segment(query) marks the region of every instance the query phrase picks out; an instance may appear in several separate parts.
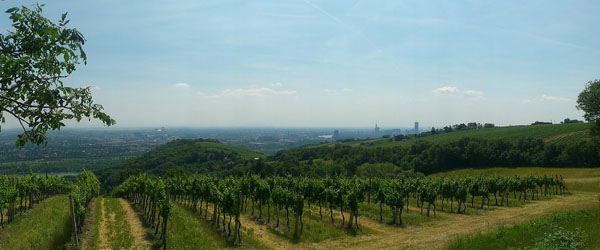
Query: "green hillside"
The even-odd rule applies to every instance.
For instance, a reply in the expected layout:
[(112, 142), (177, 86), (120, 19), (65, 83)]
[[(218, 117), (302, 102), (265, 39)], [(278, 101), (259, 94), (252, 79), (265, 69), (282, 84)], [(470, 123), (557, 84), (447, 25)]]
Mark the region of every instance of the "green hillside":
[[(592, 143), (589, 134), (589, 123), (568, 124), (519, 126), (465, 130), (431, 135), (423, 134), (411, 137), (401, 136), (370, 140), (346, 141), (303, 147), (281, 151), (270, 157), (272, 163), (285, 170), (280, 172), (315, 176), (327, 174), (334, 175), (384, 175), (413, 170), (425, 174), (429, 174), (456, 169), (499, 167), (524, 167), (528, 166), (543, 167), (600, 167), (600, 154), (597, 146)], [(390, 164), (394, 165), (374, 165), (372, 164)]]
[(214, 173), (224, 175), (230, 174), (236, 171), (236, 169), (245, 169), (251, 167), (252, 164), (257, 164), (255, 158), (263, 159), (266, 155), (242, 148), (223, 144), (216, 140), (208, 139), (179, 139), (168, 143), (156, 149), (139, 156), (127, 160), (117, 165), (102, 170), (97, 173), (104, 187), (111, 187), (116, 185), (130, 175), (136, 174), (141, 172), (160, 175), (182, 173)]
[(358, 146), (391, 147), (401, 145), (411, 144), (417, 141), (425, 141), (433, 143), (443, 143), (457, 141), (464, 137), (492, 140), (515, 140), (527, 137), (535, 139), (541, 139), (548, 143), (557, 143), (561, 144), (581, 141), (589, 139), (589, 124), (585, 123), (573, 123), (569, 124), (559, 124), (527, 126), (514, 126), (478, 129), (472, 130), (458, 131), (425, 136), (401, 141), (394, 141), (394, 138), (386, 138), (346, 142), (341, 143), (345, 145)]

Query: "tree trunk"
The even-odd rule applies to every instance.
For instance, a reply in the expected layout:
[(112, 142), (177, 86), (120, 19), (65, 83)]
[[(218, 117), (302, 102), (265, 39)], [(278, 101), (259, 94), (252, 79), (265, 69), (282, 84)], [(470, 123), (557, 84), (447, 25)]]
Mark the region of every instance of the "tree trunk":
[(380, 216), (380, 222), (383, 222), (383, 217), (382, 215), (383, 211), (382, 213), (383, 207), (383, 203), (384, 202), (380, 201), (380, 214), (379, 212)]
[(300, 228), (299, 230), (300, 222), (300, 215), (298, 214), (296, 214), (295, 219), (294, 233), (293, 235), (294, 239), (298, 240), (300, 237)]
[(286, 224), (289, 229), (289, 222), (290, 224), (289, 219), (289, 207), (290, 206), (286, 205)]
[(427, 217), (431, 216), (430, 215), (431, 203), (428, 202), (427, 213)]

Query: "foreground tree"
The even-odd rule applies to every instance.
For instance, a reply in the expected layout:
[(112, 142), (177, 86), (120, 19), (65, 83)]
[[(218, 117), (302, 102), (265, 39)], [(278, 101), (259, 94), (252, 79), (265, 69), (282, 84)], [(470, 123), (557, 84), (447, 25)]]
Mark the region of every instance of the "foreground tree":
[(47, 143), (46, 131), (55, 130), (65, 126), (64, 121), (74, 119), (79, 122), (83, 118), (98, 119), (107, 126), (114, 125), (115, 121), (102, 111), (103, 107), (93, 102), (90, 88), (71, 88), (63, 85), (63, 80), (72, 74), (80, 63), (86, 63), (87, 57), (82, 48), (85, 42), (83, 35), (75, 29), (66, 27), (69, 22), (64, 13), (57, 25), (42, 16), (42, 5), (37, 4), (34, 8), (20, 7), (11, 8), (6, 11), (10, 16), (13, 29), (6, 34), (0, 34), (0, 124), (5, 123), (6, 114), (13, 116), (24, 130), (18, 137), (16, 144), (19, 148), (30, 142), (38, 145)]
[(600, 145), (600, 80), (594, 80), (587, 83), (584, 90), (579, 94), (577, 102), (577, 108), (585, 112), (584, 117), (586, 120), (592, 124), (591, 129), (591, 134), (597, 144)]

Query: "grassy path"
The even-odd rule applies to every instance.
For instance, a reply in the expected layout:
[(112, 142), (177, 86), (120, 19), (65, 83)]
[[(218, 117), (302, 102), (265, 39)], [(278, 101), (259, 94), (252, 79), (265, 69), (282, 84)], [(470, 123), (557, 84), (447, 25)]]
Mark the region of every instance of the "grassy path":
[(126, 216), (125, 217), (129, 225), (130, 231), (134, 239), (132, 249), (149, 249), (151, 244), (145, 239), (146, 231), (143, 226), (138, 216), (137, 216), (130, 203), (123, 199), (119, 199), (121, 206), (125, 212)]
[(22, 215), (16, 217), (15, 221), (7, 225), (4, 229), (0, 229), (0, 249), (65, 249), (67, 244), (70, 242), (72, 230), (68, 196), (63, 195), (49, 198), (36, 205), (30, 210)]
[(94, 211), (89, 212), (95, 217), (89, 222), (95, 225), (88, 225), (95, 228), (91, 229), (92, 233), (82, 240), (82, 249), (151, 249), (151, 244), (145, 237), (146, 231), (137, 215), (129, 203), (123, 199), (104, 197), (100, 197), (95, 200)]

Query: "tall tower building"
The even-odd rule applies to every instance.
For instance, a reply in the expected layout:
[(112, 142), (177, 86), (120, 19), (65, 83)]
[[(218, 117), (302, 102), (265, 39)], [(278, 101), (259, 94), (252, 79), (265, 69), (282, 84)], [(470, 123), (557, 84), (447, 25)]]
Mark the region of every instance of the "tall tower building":
[(415, 122), (414, 126), (414, 130), (415, 134), (419, 134), (419, 122)]
[(375, 134), (378, 135), (380, 131), (380, 129), (377, 124), (377, 123), (376, 121), (375, 128)]

